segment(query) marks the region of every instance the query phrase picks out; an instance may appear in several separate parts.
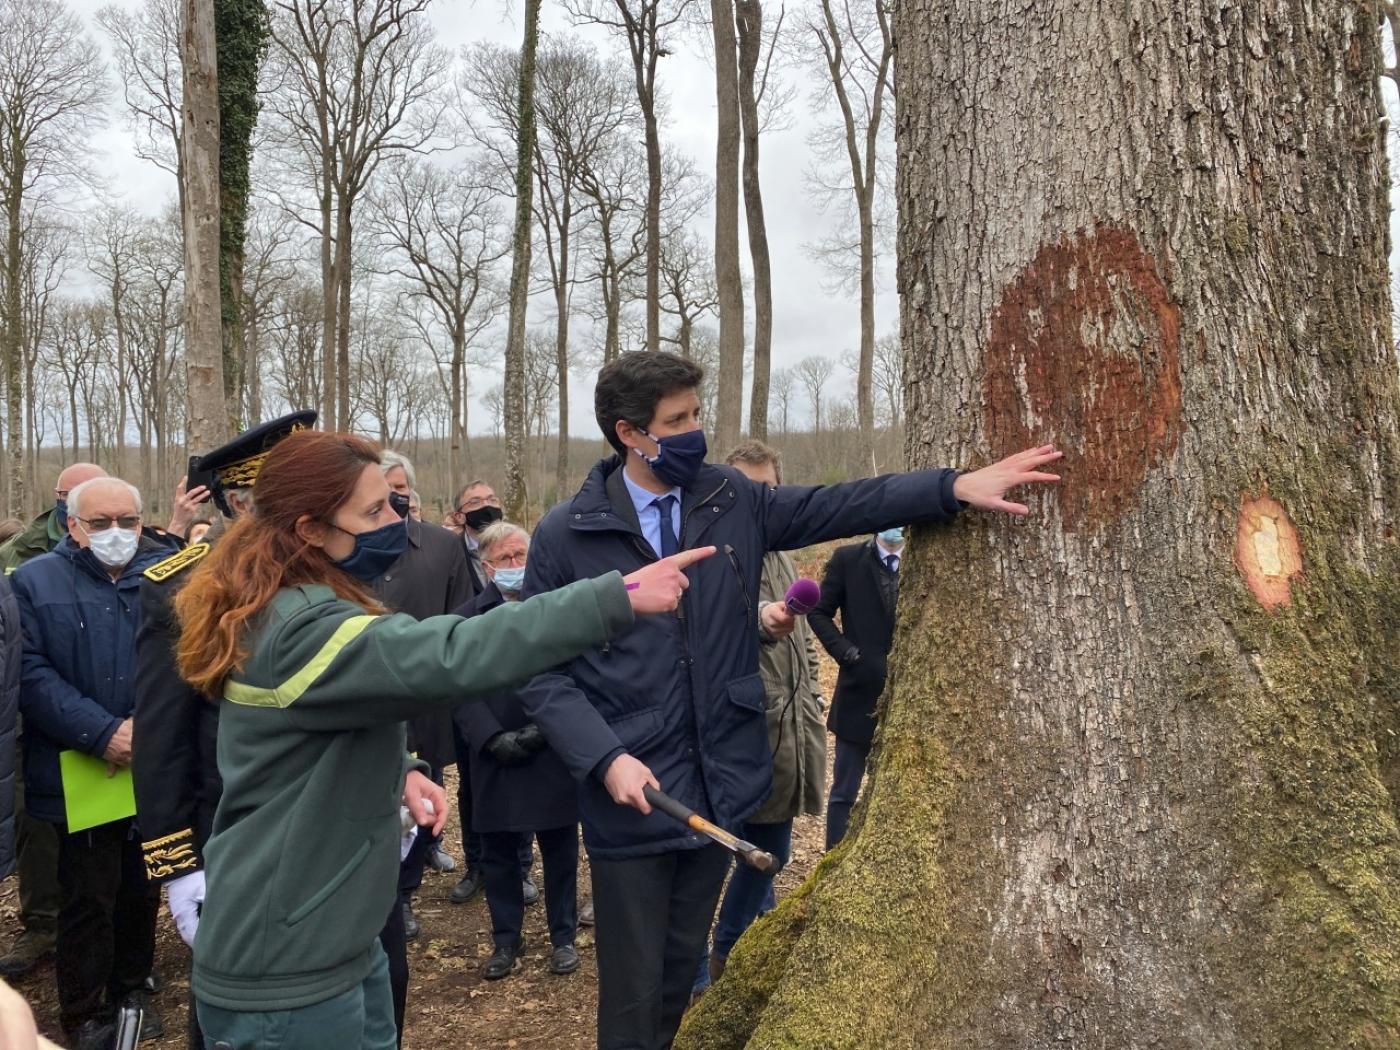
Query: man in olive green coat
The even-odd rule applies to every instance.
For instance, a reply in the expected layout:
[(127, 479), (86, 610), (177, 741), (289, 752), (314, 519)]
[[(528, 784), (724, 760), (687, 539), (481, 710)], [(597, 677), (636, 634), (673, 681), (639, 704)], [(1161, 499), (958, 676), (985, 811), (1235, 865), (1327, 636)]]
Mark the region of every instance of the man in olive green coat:
[[(826, 745), (815, 638), (804, 617), (795, 617), (791, 633), (775, 640), (761, 631), (760, 672), (765, 689), (769, 744), (773, 759), (773, 790), (763, 805), (745, 824), (742, 836), (776, 856), (780, 868), (790, 859), (792, 820), (801, 813), (818, 814), (822, 811), (826, 763)], [(739, 864), (733, 873), (719, 910), (708, 967), (702, 967), (695, 989), (699, 992), (723, 971), (730, 949), (756, 917), (774, 906), (773, 881), (777, 869), (767, 874)], [(781, 462), (778, 452), (756, 440), (738, 446), (725, 461), (755, 481), (775, 487), (781, 483)], [(764, 558), (759, 600), (760, 609), (771, 603), (783, 603), (788, 589), (799, 576), (787, 553), (771, 551)]]

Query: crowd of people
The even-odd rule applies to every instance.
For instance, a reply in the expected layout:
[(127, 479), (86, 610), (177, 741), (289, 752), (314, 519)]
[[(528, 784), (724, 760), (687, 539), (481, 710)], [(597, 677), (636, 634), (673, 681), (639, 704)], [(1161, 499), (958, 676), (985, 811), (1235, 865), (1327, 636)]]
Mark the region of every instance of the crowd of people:
[[(449, 898), (461, 904), (484, 890), (494, 946), (481, 975), (504, 980), (521, 966), (525, 908), (544, 896), (551, 973), (576, 972), (578, 926), (595, 923), (600, 1049), (669, 1047), (688, 1003), (722, 975), (730, 951), (757, 916), (774, 905), (773, 872), (732, 866), (730, 852), (650, 804), (657, 790), (787, 862), (794, 816), (822, 812), (827, 729), (837, 737), (826, 846), (841, 840), (865, 770), (891, 645), (906, 527), (949, 522), (965, 507), (1024, 514), (1007, 490), (1056, 478), (1041, 469), (1060, 455), (1045, 445), (975, 471), (927, 470), (814, 488), (784, 484), (779, 452), (752, 441), (709, 463), (694, 362), (666, 353), (631, 353), (602, 369), (594, 394), (597, 424), (615, 452), (533, 530), (503, 519), (501, 501), (486, 480), (462, 484), (442, 525), (423, 521), (412, 462), (356, 436), (315, 430), (310, 411), (264, 423), (200, 457), (164, 528), (146, 522), (138, 490), (89, 463), (59, 473), (52, 508), (0, 545), (0, 785), (14, 781), (14, 841), (0, 794), (0, 875), (17, 860), (22, 931), (0, 963), (0, 976), (19, 978), (52, 953), (63, 1034), (79, 1050), (112, 1047), (128, 1017), (150, 1038), (164, 1030), (149, 997), (161, 893), (192, 959), (189, 1045), (217, 1050), (404, 1046), (413, 899), (427, 869), (456, 870), (441, 836), (450, 810), (443, 770), (455, 764), (463, 871)], [(784, 552), (843, 537), (810, 612), (784, 600), (797, 572)], [(841, 667), (829, 712), (821, 695), (815, 656), (819, 642)], [(579, 906), (579, 827), (592, 881)], [(538, 845), (543, 891), (530, 877)], [(131, 778), (126, 809), (114, 783)]]

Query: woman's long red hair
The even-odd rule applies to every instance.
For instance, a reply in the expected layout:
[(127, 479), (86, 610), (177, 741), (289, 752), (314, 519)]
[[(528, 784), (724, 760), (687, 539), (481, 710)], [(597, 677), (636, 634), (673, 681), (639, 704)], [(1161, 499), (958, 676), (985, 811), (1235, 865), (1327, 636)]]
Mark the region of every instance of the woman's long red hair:
[(319, 548), (299, 538), (295, 526), (303, 515), (325, 523), (349, 499), (367, 466), (381, 462), (378, 446), (356, 435), (307, 430), (291, 434), (271, 450), (256, 479), (254, 512), (240, 520), (216, 543), (175, 599), (174, 607), (181, 626), (176, 658), (181, 676), (205, 696), (219, 697), (226, 677), (243, 666), (248, 654), (245, 642), (249, 621), (261, 613), (281, 589), (307, 584), (327, 584), (340, 597), (375, 613), (382, 608), (360, 582), (341, 569)]

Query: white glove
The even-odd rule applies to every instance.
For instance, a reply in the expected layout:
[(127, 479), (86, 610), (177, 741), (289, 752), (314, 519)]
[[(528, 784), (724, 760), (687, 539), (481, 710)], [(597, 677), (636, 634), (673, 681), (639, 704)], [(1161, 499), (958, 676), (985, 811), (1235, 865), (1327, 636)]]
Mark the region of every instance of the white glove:
[[(400, 857), (401, 863), (406, 859), (416, 840), (419, 828), (412, 814), (407, 806), (401, 805), (400, 810), (401, 825), (402, 831), (400, 849)], [(434, 814), (434, 807), (431, 800), (424, 798), (421, 803), (429, 815)]]
[(203, 870), (199, 870), (165, 883), (166, 902), (182, 939), (192, 949), (199, 921), (199, 909), (205, 899), (205, 874)]

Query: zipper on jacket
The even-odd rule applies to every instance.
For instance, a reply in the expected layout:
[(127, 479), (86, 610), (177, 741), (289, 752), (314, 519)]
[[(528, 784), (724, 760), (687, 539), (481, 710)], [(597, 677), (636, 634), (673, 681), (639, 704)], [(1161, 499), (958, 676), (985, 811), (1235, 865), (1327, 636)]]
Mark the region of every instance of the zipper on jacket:
[(748, 620), (752, 621), (754, 617), (754, 607), (748, 591), (736, 553), (731, 545), (726, 543), (723, 548), (739, 586)]

